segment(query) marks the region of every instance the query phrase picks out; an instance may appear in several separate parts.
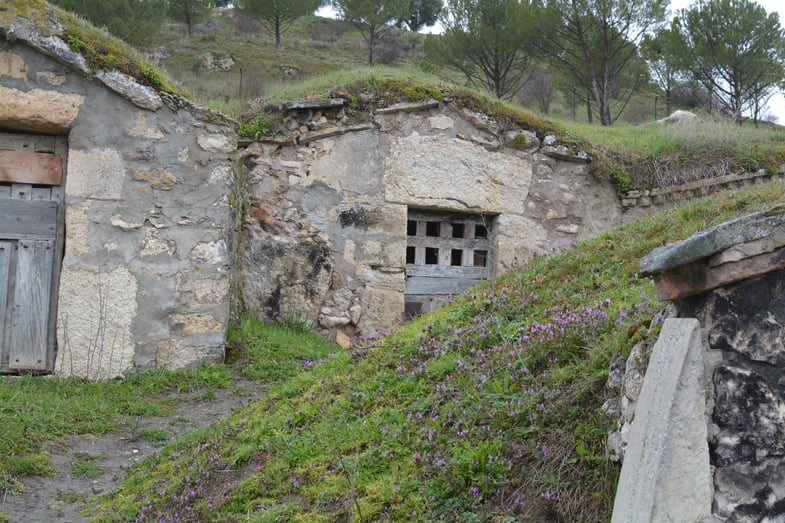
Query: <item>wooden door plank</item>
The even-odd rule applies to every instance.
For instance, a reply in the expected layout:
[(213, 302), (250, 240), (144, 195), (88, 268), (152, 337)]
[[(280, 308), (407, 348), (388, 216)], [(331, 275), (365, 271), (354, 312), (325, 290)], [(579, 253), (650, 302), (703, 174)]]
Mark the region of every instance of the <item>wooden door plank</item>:
[(24, 151), (10, 151), (0, 150), (0, 182), (47, 185), (60, 185), (62, 176), (61, 165), (61, 159), (55, 154)]
[(487, 279), (490, 275), (489, 267), (454, 266), (434, 265), (424, 265), (420, 266), (414, 265), (406, 265), (406, 277), (413, 277), (447, 278), (460, 279)]
[(36, 135), (32, 137), (33, 139), (33, 150), (36, 152), (47, 153), (51, 153), (55, 152), (55, 148), (58, 137), (53, 136), (49, 135)]
[(454, 295), (462, 293), (472, 285), (477, 283), (481, 280), (473, 280), (458, 278), (446, 278), (442, 277), (438, 278), (426, 277), (411, 277), (406, 280), (405, 289), (405, 295)]
[(52, 188), (49, 186), (37, 186), (32, 188), (32, 200), (52, 200)]
[(11, 184), (11, 199), (24, 200), (32, 200), (32, 184), (15, 184)]
[(57, 230), (58, 203), (54, 201), (42, 200), (30, 200), (0, 199), (0, 238), (5, 239), (38, 238), (44, 238), (55, 237)]
[(8, 367), (9, 353), (9, 349), (7, 341), (7, 328), (6, 324), (7, 320), (10, 316), (8, 309), (8, 296), (11, 283), (11, 261), (14, 249), (14, 242), (0, 241), (0, 369)]
[(14, 307), (12, 312), (9, 367), (13, 370), (47, 370), (47, 346), (51, 292), (52, 270), (54, 251), (54, 240), (20, 240), (18, 245), (14, 295)]

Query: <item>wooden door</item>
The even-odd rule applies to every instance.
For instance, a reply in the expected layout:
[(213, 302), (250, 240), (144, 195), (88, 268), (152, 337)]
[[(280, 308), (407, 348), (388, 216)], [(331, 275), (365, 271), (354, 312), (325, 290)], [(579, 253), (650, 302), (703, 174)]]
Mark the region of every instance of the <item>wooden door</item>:
[(66, 140), (62, 137), (17, 134), (0, 132), (0, 373), (49, 372), (53, 370), (56, 351), (56, 321), (59, 272), (62, 259), (64, 231), (64, 195)]

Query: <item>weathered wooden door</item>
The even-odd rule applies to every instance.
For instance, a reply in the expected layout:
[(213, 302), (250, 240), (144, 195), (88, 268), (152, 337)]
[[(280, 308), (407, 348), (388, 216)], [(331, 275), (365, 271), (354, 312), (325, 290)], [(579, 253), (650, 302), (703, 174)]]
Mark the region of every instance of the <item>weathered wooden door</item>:
[(64, 195), (66, 142), (64, 137), (19, 134), (0, 132), (0, 373), (49, 372), (53, 371), (56, 348), (56, 323), (59, 271), (62, 260), (64, 231)]

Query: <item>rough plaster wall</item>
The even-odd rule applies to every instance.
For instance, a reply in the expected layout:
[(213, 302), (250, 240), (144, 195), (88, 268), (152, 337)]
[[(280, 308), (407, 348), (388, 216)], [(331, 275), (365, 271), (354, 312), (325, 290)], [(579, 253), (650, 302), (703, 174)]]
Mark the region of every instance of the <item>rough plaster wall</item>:
[[(7, 45), (0, 57), (0, 126), (21, 131), (67, 134), (69, 147), (66, 186), (66, 239), (59, 299), (58, 328), (59, 359), (54, 365), (60, 373), (104, 377), (162, 365), (175, 368), (222, 360), (229, 307), (230, 254), (227, 240), (233, 211), (229, 202), (233, 178), (232, 155), (237, 146), (232, 124), (218, 120), (208, 121), (181, 107), (171, 108), (154, 98), (151, 109), (142, 108), (95, 79), (86, 79), (20, 43)], [(148, 89), (143, 92), (147, 99), (159, 96)]]

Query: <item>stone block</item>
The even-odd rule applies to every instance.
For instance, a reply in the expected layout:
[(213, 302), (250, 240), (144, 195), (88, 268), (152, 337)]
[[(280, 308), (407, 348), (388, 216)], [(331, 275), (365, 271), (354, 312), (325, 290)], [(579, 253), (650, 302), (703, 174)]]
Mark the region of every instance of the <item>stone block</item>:
[(207, 134), (202, 134), (197, 137), (197, 143), (205, 151), (217, 153), (233, 153), (237, 148), (237, 142), (236, 137), (228, 134), (220, 133), (211, 133)]
[(224, 333), (224, 325), (222, 321), (210, 315), (190, 313), (188, 314), (172, 314), (169, 316), (172, 327), (175, 331), (181, 332), (185, 336), (192, 336), (213, 333)]
[(163, 168), (152, 170), (153, 171), (138, 171), (132, 174), (132, 178), (137, 181), (143, 181), (149, 183), (152, 188), (163, 190), (169, 190), (173, 189), (178, 179), (171, 172)]
[(27, 79), (28, 66), (23, 57), (11, 51), (2, 51), (0, 54), (0, 76), (5, 76), (16, 79), (25, 80)]
[(698, 522), (711, 516), (712, 484), (709, 457), (706, 410), (706, 393), (700, 324), (696, 319), (668, 319), (664, 323), (645, 376), (630, 433), (614, 505), (612, 523)]
[(37, 89), (23, 91), (0, 85), (0, 127), (12, 128), (17, 130), (56, 134), (67, 133), (76, 119), (85, 99), (85, 95), (74, 93), (66, 93)]
[(423, 208), (438, 208), (465, 212), (508, 213), (522, 213), (532, 178), (532, 164), (514, 155), (490, 151), (485, 147), (463, 140), (442, 135), (426, 136), (414, 133), (393, 141), (390, 153), (385, 159), (385, 177), (386, 201)]
[(92, 379), (109, 378), (125, 373), (133, 367), (134, 355), (134, 346), (131, 328), (133, 319), (137, 312), (137, 280), (126, 267), (120, 266), (108, 271), (74, 269), (64, 265), (61, 272), (58, 305), (60, 311), (57, 324), (58, 349), (56, 371), (61, 376), (78, 376)]
[(102, 200), (117, 200), (121, 199), (124, 176), (126, 170), (118, 149), (103, 149), (83, 150), (71, 149), (69, 153), (68, 181), (66, 187), (66, 195), (84, 197)]

